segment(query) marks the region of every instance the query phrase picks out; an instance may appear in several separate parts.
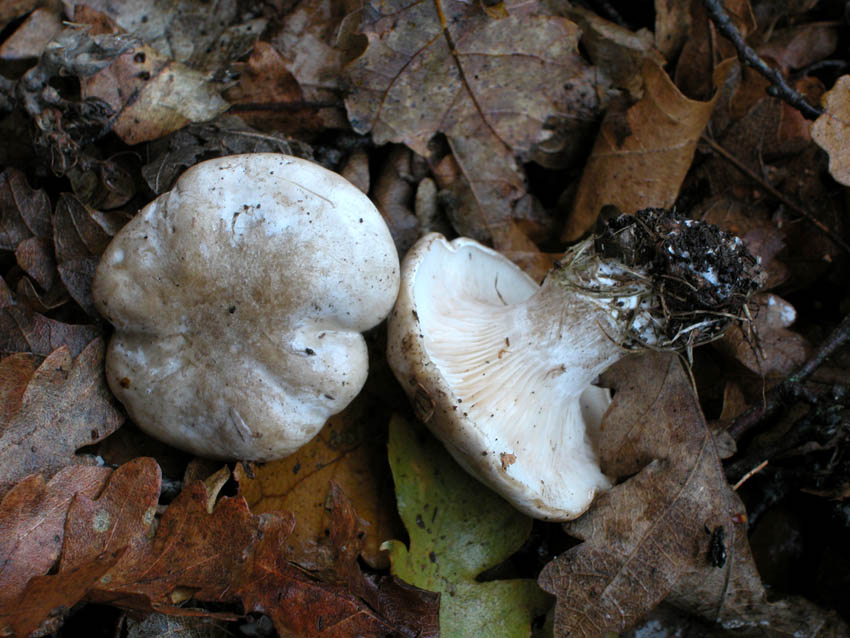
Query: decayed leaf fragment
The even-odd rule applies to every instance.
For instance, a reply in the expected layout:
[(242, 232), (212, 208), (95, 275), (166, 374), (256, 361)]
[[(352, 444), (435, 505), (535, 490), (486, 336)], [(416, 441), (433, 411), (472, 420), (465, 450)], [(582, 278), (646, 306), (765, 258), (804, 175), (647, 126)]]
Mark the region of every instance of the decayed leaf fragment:
[[(6, 404), (0, 412), (0, 491), (4, 490), (28, 474), (42, 472), (49, 476), (61, 468), (77, 461), (74, 452), (79, 448), (102, 440), (120, 426), (124, 418), (106, 385), (103, 368), (104, 346), (103, 340), (98, 338), (90, 342), (76, 359), (72, 359), (68, 346), (63, 346), (54, 351), (31, 373), (16, 366), (14, 383), (23, 389), (15, 403)], [(0, 370), (9, 365), (7, 359), (0, 363)]]
[(540, 575), (540, 585), (558, 597), (555, 618), (555, 635), (598, 635), (605, 631), (623, 632), (665, 597), (689, 611), (730, 627), (758, 627), (767, 623), (789, 633), (808, 626), (812, 635), (818, 635), (818, 629), (835, 625), (836, 616), (802, 600), (768, 602), (748, 549), (743, 505), (726, 481), (713, 438), (696, 401), (688, 378), (674, 356), (653, 354), (623, 360), (603, 376), (603, 381), (617, 390), (602, 427), (605, 434), (599, 443), (602, 468), (611, 477), (633, 476), (599, 497), (590, 511), (567, 526), (567, 532), (585, 541), (549, 563)]
[[(705, 102), (688, 99), (678, 90), (662, 67), (647, 59), (643, 64), (644, 97), (626, 110), (609, 109), (583, 172), (571, 213), (562, 236), (567, 241), (575, 240), (591, 228), (603, 206), (613, 205), (626, 214), (648, 207), (669, 207), (673, 205), (692, 160), (700, 134), (707, 123), (716, 98)], [(731, 60), (720, 64), (715, 72), (716, 84), (720, 84), (731, 66)]]
[[(154, 520), (155, 509), (160, 489), (160, 469), (153, 459), (139, 458), (123, 465), (113, 472), (101, 467), (102, 477), (96, 490), (79, 490), (69, 493), (73, 500), (63, 514), (65, 532), (58, 574), (54, 575), (39, 575), (31, 579), (12, 605), (7, 606), (0, 615), (0, 626), (11, 628), (14, 635), (25, 636), (36, 629), (61, 622), (64, 614), (90, 590), (98, 579), (110, 580), (106, 573), (124, 555), (128, 548), (142, 541)], [(28, 544), (33, 545), (35, 539), (27, 539)], [(96, 494), (105, 482), (102, 492)]]
[(829, 164), (829, 170), (834, 179), (845, 186), (850, 186), (850, 75), (844, 75), (839, 78), (833, 87), (823, 96), (822, 105), (825, 111), (814, 123), (811, 130), (812, 139), (828, 153), (830, 159)]
[(88, 98), (100, 98), (113, 109), (112, 130), (125, 142), (131, 145), (161, 137), (190, 123), (211, 120), (229, 108), (205, 75), (167, 58), (148, 45), (140, 45), (118, 57), (111, 65), (84, 82), (84, 95)]

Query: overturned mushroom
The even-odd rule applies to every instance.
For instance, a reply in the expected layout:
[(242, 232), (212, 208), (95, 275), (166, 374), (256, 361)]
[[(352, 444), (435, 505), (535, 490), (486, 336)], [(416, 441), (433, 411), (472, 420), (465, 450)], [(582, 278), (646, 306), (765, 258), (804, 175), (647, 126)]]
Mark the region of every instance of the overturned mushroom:
[(747, 297), (758, 285), (760, 274), (756, 263), (738, 239), (708, 224), (679, 218), (662, 210), (648, 209), (632, 217), (618, 216), (597, 236), (572, 247), (540, 287), (506, 258), (468, 238), (449, 241), (435, 233), (422, 238), (404, 258), (400, 296), (390, 318), (388, 357), (395, 374), (413, 400), (418, 413), (460, 464), (527, 514), (548, 520), (569, 520), (587, 509), (596, 492), (610, 485), (598, 465), (595, 450), (601, 419), (610, 401), (608, 391), (591, 384), (600, 373), (631, 350), (688, 348), (718, 337), (745, 311)]
[(107, 377), (111, 388), (140, 427), (170, 444), (199, 455), (217, 458), (268, 460), (289, 455), (314, 436), (329, 416), (341, 410), (359, 393), (367, 374), (367, 350), (361, 332), (379, 323), (391, 309), (399, 286), (398, 257), (385, 223), (367, 197), (341, 177), (309, 161), (274, 153), (223, 157), (199, 164), (182, 175), (171, 190), (150, 203), (115, 237), (102, 257), (92, 289), (98, 310), (117, 328), (107, 354)]

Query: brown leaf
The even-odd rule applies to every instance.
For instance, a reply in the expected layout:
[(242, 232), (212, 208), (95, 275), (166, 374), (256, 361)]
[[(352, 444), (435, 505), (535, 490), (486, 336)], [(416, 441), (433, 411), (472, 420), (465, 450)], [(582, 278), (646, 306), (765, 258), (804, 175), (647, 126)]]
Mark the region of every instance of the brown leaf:
[(399, 254), (403, 256), (419, 236), (419, 226), (418, 221), (410, 207), (413, 200), (414, 186), (410, 166), (412, 154), (408, 149), (402, 146), (396, 146), (391, 149), (376, 181), (372, 197), (387, 224)]
[[(733, 44), (723, 37), (719, 37), (716, 28), (707, 15), (702, 0), (690, 0), (690, 31), (677, 61), (674, 76), (675, 83), (685, 96), (695, 99), (709, 99), (716, 85), (715, 75), (719, 61), (724, 61), (737, 56)], [(723, 7), (735, 27), (745, 37), (756, 29), (757, 24), (748, 0), (724, 0)]]
[[(594, 66), (611, 79), (613, 85), (627, 90), (630, 96), (639, 97), (642, 86), (641, 69), (645, 59), (650, 59), (662, 66), (666, 63), (665, 59), (652, 45), (652, 35), (646, 31), (635, 32), (602, 18), (595, 13), (581, 7), (567, 9), (567, 16), (578, 24), (582, 31), (581, 42)], [(604, 85), (598, 81), (597, 90), (601, 90)]]
[[(352, 636), (385, 636), (434, 637), (438, 635), (439, 596), (400, 583), (393, 579), (385, 578), (376, 583), (366, 578), (360, 571), (355, 561), (362, 545), (360, 523), (351, 505), (338, 486), (332, 483), (328, 496), (330, 513), (330, 531), (336, 555), (332, 578), (336, 583), (320, 583), (288, 564), (279, 550), (285, 543), (284, 538), (274, 538), (274, 534), (265, 533), (256, 554), (251, 574), (245, 581), (251, 586), (240, 588), (240, 594), (246, 609), (267, 614), (274, 620), (279, 632), (283, 628), (302, 637), (345, 638)], [(285, 586), (286, 595), (281, 596), (281, 585)]]
[[(77, 1), (74, 16), (75, 21), (87, 24), (92, 12), (111, 17), (122, 30), (133, 34), (164, 56), (191, 67), (206, 70), (213, 70), (248, 53), (253, 42), (263, 30), (265, 22), (261, 20), (250, 21), (244, 26), (250, 26), (246, 33), (231, 25), (238, 16), (237, 0), (172, 0), (165, 4), (144, 2), (140, 3), (133, 0), (86, 0), (85, 4)], [(90, 12), (83, 18), (79, 10), (84, 4)]]
[(67, 290), (58, 282), (49, 290), (42, 290), (28, 277), (22, 277), (17, 281), (16, 292), (16, 298), (22, 305), (37, 313), (47, 313), (65, 304), (70, 299)]
[(49, 237), (51, 232), (50, 203), (46, 193), (42, 190), (35, 190), (30, 187), (23, 173), (13, 168), (7, 168), (0, 175), (0, 249), (14, 251), (19, 243), (30, 237)]
[(377, 143), (404, 142), (420, 155), (428, 156), (428, 141), (438, 132), (463, 139), (490, 135), (513, 151), (526, 151), (540, 139), (543, 124), (566, 98), (565, 83), (574, 91), (592, 90), (589, 77), (585, 77), (588, 67), (577, 54), (578, 28), (569, 20), (539, 14), (540, 8), (533, 2), (504, 2), (508, 17), (494, 21), (475, 3), (445, 2), (410, 4), (398, 1), (371, 5), (365, 11), (361, 30), (369, 39), (369, 48), (347, 70), (354, 89), (345, 102), (353, 128), (360, 133), (371, 132)]
[[(645, 87), (644, 97), (625, 111), (609, 109), (583, 172), (571, 214), (561, 238), (574, 241), (592, 227), (601, 208), (612, 204), (627, 214), (647, 207), (670, 207), (675, 201), (685, 175), (690, 167), (699, 137), (712, 111), (715, 99), (705, 102), (690, 100), (680, 93), (662, 68), (653, 62), (645, 61), (643, 68)], [(731, 64), (719, 66), (715, 81), (720, 85)]]
[(60, 347), (49, 355), (28, 379), (24, 380), (25, 371), (16, 368), (21, 376), (14, 382), (27, 384), (16, 412), (5, 414), (0, 426), (0, 490), (4, 491), (27, 474), (42, 472), (49, 476), (65, 466), (77, 462), (74, 452), (80, 447), (98, 442), (120, 426), (124, 419), (106, 385), (103, 368), (104, 344), (101, 339), (95, 339), (73, 360), (67, 346)]
[(94, 497), (102, 488), (111, 472), (109, 468), (86, 466), (75, 466), (62, 469), (48, 482), (39, 474), (29, 476), (13, 487), (0, 502), (0, 609), (4, 609), (21, 594), (29, 580), (35, 576), (46, 574), (59, 557), (65, 531), (64, 527), (66, 516), (76, 494)]
[(6, 41), (0, 47), (0, 59), (7, 60), (20, 60), (30, 58), (36, 58), (40, 56), (45, 46), (62, 27), (61, 18), (57, 10), (43, 7), (34, 10)]
[(837, 47), (838, 41), (838, 32), (837, 25), (828, 23), (815, 23), (797, 25), (784, 29), (774, 31), (771, 35), (769, 42), (759, 47), (758, 52), (760, 56), (771, 59), (778, 67), (781, 72), (787, 73), (793, 70), (801, 69), (831, 56)]
[(782, 378), (791, 374), (807, 360), (811, 348), (803, 336), (789, 329), (796, 319), (796, 312), (793, 306), (778, 296), (771, 294), (761, 294), (753, 297), (750, 307), (754, 318), (751, 335), (738, 326), (734, 328), (715, 344), (718, 350), (733, 358), (757, 375), (769, 378)]
[(92, 585), (104, 576), (111, 566), (115, 564), (120, 557), (120, 553), (98, 556), (95, 560), (63, 573), (59, 576), (37, 576), (30, 580), (25, 590), (14, 604), (0, 610), (0, 635), (27, 636), (38, 630), (38, 635), (50, 634), (58, 630), (72, 606), (78, 602)]
[(241, 74), (239, 83), (225, 93), (225, 97), (233, 106), (232, 111), (238, 114), (249, 124), (261, 130), (274, 130), (289, 134), (305, 131), (320, 130), (324, 128), (324, 123), (317, 116), (318, 108), (305, 103), (304, 96), (300, 87), (294, 76), (289, 72), (281, 55), (268, 43), (260, 41), (255, 44), (254, 49)]
[(398, 536), (400, 529), (393, 508), (392, 482), (386, 457), (386, 435), (383, 428), (376, 428), (376, 423), (387, 422), (388, 416), (378, 397), (363, 392), (343, 412), (332, 417), (316, 437), (292, 456), (254, 468), (250, 478), (242, 466), (237, 466), (235, 473), (240, 486), (239, 492), (247, 501), (255, 514), (284, 511), (294, 514), (296, 524), (286, 544), (289, 559), (309, 569), (320, 570), (328, 569), (333, 562), (333, 547), (325, 531), (329, 528), (325, 503), (329, 482), (334, 481), (351, 497), (359, 515), (367, 521), (363, 557), (371, 566), (386, 567), (388, 563), (387, 555), (378, 548), (383, 541)]
[(469, 200), (464, 209), (479, 221), (475, 225), (498, 250), (534, 253), (536, 249), (511, 220), (511, 204), (524, 194), (524, 175), (513, 155), (532, 153), (537, 145), (551, 141), (556, 135), (565, 142), (573, 138), (567, 132), (584, 130), (600, 108), (592, 80), (592, 70), (577, 53), (579, 28), (564, 18), (543, 15), (535, 2), (505, 2), (504, 9), (510, 16), (494, 20), (476, 3), (443, 2), (408, 4), (401, 1), (369, 5), (360, 31), (370, 40), (367, 50), (347, 68), (352, 90), (346, 101), (350, 122), (357, 132), (371, 132), (377, 143), (402, 142), (421, 155), (429, 156), (428, 142), (438, 133), (444, 133), (464, 176), (453, 184), (457, 200)]
[(152, 458), (139, 458), (122, 465), (113, 472), (101, 494), (95, 499), (86, 494), (77, 494), (70, 508), (65, 527), (66, 541), (62, 549), (60, 572), (96, 559), (100, 555), (111, 554), (140, 543), (146, 544), (148, 534), (153, 523), (160, 491), (161, 477), (159, 465)]
[(0, 301), (0, 355), (4, 356), (12, 353), (27, 352), (44, 358), (61, 346), (67, 346), (71, 356), (77, 357), (86, 345), (103, 332), (95, 325), (76, 325), (66, 324), (46, 317), (21, 306), (5, 305)]
[(189, 123), (211, 120), (226, 110), (228, 105), (213, 87), (206, 76), (166, 57), (147, 45), (140, 45), (118, 57), (109, 66), (83, 82), (84, 98), (100, 98), (113, 109), (112, 130), (126, 143), (131, 145), (155, 139), (177, 130)]
[(687, 41), (691, 26), (691, 16), (688, 2), (676, 2), (672, 3), (665, 0), (655, 0), (655, 24), (654, 35), (656, 48), (668, 59), (673, 59)]
[(20, 242), (15, 249), (15, 256), (18, 264), (43, 290), (49, 290), (54, 286), (56, 278), (56, 265), (51, 241), (47, 238), (41, 237), (31, 237)]
[(833, 88), (823, 95), (822, 104), (825, 112), (815, 122), (812, 126), (812, 139), (829, 154), (829, 171), (835, 180), (846, 186), (850, 186), (850, 118), (850, 74), (839, 77)]
[[(605, 631), (622, 632), (672, 592), (674, 601), (713, 621), (755, 627), (775, 620), (778, 626), (809, 622), (815, 627), (828, 622), (828, 616), (815, 606), (802, 603), (791, 612), (784, 603), (768, 603), (748, 550), (744, 507), (726, 482), (712, 436), (705, 423), (687, 377), (674, 356), (654, 354), (624, 360), (604, 376), (616, 390), (614, 402), (604, 418), (600, 454), (603, 469), (612, 477), (633, 476), (599, 497), (589, 512), (567, 526), (568, 532), (585, 541), (544, 567), (539, 583), (558, 597), (555, 618), (555, 635), (599, 635)], [(701, 595), (689, 594), (696, 588)]]
[(73, 299), (92, 317), (99, 317), (91, 298), (91, 284), (100, 256), (114, 234), (127, 221), (127, 217), (119, 213), (102, 213), (85, 205), (75, 196), (65, 193), (60, 196), (53, 218), (55, 251), (60, 278)]

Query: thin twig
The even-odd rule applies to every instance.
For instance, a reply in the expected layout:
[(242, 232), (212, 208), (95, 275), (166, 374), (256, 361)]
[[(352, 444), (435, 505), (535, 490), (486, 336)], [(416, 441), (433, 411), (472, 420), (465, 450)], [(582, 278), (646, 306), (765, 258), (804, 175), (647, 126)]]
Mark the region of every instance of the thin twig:
[(781, 411), (791, 401), (803, 394), (801, 385), (830, 356), (841, 346), (850, 339), (850, 315), (849, 313), (818, 347), (814, 353), (799, 370), (791, 375), (767, 392), (764, 399), (758, 407), (751, 408), (737, 417), (730, 426), (728, 430), (732, 437), (737, 440), (754, 428)]
[(768, 88), (768, 94), (781, 99), (800, 111), (804, 116), (810, 119), (815, 119), (823, 114), (822, 110), (812, 105), (799, 93), (789, 86), (781, 74), (766, 63), (758, 55), (744, 40), (742, 36), (723, 8), (721, 0), (703, 0), (707, 13), (718, 29), (734, 46), (742, 63), (753, 68), (771, 82), (772, 86)]
[(765, 191), (790, 209), (808, 220), (846, 253), (850, 254), (850, 244), (841, 239), (835, 231), (818, 219), (811, 213), (779, 191), (728, 151), (704, 133), (699, 139), (705, 143), (715, 152), (756, 183)]
[(744, 483), (757, 473), (764, 469), (768, 464), (768, 460), (764, 460), (759, 464), (755, 467), (746, 473), (741, 479), (737, 481), (733, 487), (732, 486), (733, 491), (737, 491)]

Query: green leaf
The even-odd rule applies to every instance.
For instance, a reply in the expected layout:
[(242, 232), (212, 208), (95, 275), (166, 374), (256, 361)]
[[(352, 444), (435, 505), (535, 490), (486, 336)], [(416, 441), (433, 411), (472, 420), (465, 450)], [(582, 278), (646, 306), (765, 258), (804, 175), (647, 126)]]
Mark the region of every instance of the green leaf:
[(476, 582), (477, 575), (507, 559), (520, 548), (530, 533), (532, 520), (518, 512), (499, 496), (471, 477), (453, 460), (443, 446), (426, 431), (395, 415), (390, 423), (389, 458), (394, 479), (399, 512), (410, 536), (410, 549), (398, 540), (384, 542), (383, 548), (389, 550), (393, 574), (417, 587), (441, 593), (440, 630), (442, 638), (490, 636), (494, 638), (526, 637), (530, 635), (532, 619), (547, 612), (552, 600), (530, 579)]

